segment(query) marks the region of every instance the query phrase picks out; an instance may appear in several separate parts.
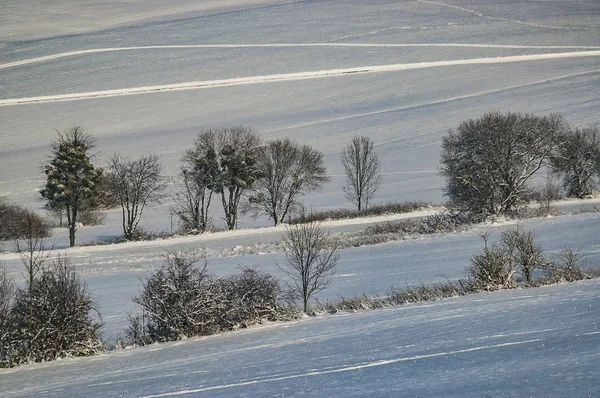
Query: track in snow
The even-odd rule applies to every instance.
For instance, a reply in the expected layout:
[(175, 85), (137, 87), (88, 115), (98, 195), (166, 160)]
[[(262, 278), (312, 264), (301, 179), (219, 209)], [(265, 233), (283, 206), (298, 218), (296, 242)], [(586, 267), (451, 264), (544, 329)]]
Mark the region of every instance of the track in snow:
[[(400, 107), (389, 108), (370, 112), (360, 113), (332, 118), (323, 119), (286, 126), (272, 131), (296, 129), (353, 119), (383, 114), (392, 112), (396, 112), (428, 106), (442, 104), (450, 102), (483, 96), (537, 85), (584, 75), (600, 73), (600, 69), (557, 76), (522, 84), (503, 87), (495, 89), (482, 91), (454, 97), (440, 99), (438, 100), (413, 104)], [(332, 177), (338, 177), (341, 175), (332, 175)], [(380, 142), (381, 146), (386, 142)], [(422, 171), (429, 173), (430, 171)], [(409, 172), (414, 174), (414, 171)]]
[(465, 65), (494, 64), (536, 61), (584, 57), (600, 57), (600, 51), (579, 51), (577, 52), (554, 53), (500, 57), (412, 63), (404, 64), (393, 64), (373, 66), (364, 66), (340, 69), (335, 69), (305, 72), (246, 77), (217, 80), (199, 81), (160, 85), (77, 93), (52, 95), (33, 97), (15, 98), (0, 100), (0, 107), (8, 106), (79, 100), (141, 94), (209, 88), (214, 88), (230, 86), (321, 78), (360, 74), (365, 74), (429, 68)]
[(524, 25), (543, 28), (552, 29), (575, 30), (587, 30), (592, 29), (592, 27), (570, 26), (547, 25), (524, 21), (506, 18), (487, 15), (474, 10), (458, 6), (431, 0), (419, 0), (419, 2), (432, 4), (445, 7), (454, 9), (468, 13), (476, 15), (482, 18), (490, 19), (494, 20), (514, 23)]
[(360, 43), (277, 43), (274, 44), (222, 44), (206, 45), (202, 44), (194, 45), (166, 45), (144, 46), (101, 48), (71, 51), (33, 58), (2, 64), (0, 64), (0, 69), (4, 69), (31, 64), (55, 60), (63, 58), (92, 54), (127, 51), (163, 50), (172, 49), (226, 49), (249, 48), (284, 48), (307, 47), (352, 47), (375, 48), (398, 48), (421, 47), (454, 47), (477, 48), (508, 49), (590, 49), (600, 49), (600, 46), (538, 46), (516, 45), (471, 44), (451, 43), (396, 44)]

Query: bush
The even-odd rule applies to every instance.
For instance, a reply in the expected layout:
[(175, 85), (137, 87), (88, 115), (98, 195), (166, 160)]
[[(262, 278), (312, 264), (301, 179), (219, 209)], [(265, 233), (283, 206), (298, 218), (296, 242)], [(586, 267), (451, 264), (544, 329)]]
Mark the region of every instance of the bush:
[(593, 127), (583, 128), (569, 129), (560, 136), (562, 144), (556, 153), (551, 159), (551, 163), (554, 171), (562, 176), (563, 184), (568, 197), (584, 198), (592, 193), (598, 182), (598, 176), (600, 169), (600, 126), (591, 126)]
[(147, 319), (145, 330), (152, 341), (164, 341), (177, 340), (185, 336), (206, 335), (220, 331), (219, 318), (219, 309), (225, 307), (226, 300), (223, 286), (209, 277), (206, 271), (206, 264), (201, 268), (194, 266), (200, 259), (194, 256), (181, 253), (172, 253), (167, 255), (166, 264), (158, 272), (147, 279), (144, 285), (141, 296), (135, 298), (134, 302), (141, 307), (144, 315)]
[(471, 266), (467, 269), (467, 273), (471, 289), (475, 291), (488, 291), (511, 288), (515, 286), (515, 281), (513, 276), (516, 272), (516, 263), (515, 259), (509, 251), (501, 244), (494, 243), (490, 246), (487, 235), (483, 235), (485, 246), (483, 252), (472, 257), (471, 260)]
[(535, 233), (527, 232), (518, 227), (513, 229), (502, 232), (499, 242), (489, 245), (487, 235), (483, 236), (485, 244), (484, 251), (471, 259), (471, 266), (467, 270), (471, 285), (474, 290), (495, 290), (516, 287), (516, 281), (514, 277), (518, 272), (521, 276), (521, 281), (530, 285), (534, 283), (534, 270), (545, 267), (547, 263), (540, 246), (535, 243)]
[(297, 312), (287, 307), (282, 306), (280, 302), (284, 294), (277, 279), (270, 274), (251, 268), (243, 268), (239, 274), (235, 274), (226, 279), (227, 295), (228, 302), (231, 307), (228, 320), (232, 328), (241, 327), (245, 327), (265, 321), (276, 321), (293, 319), (297, 317)]
[(404, 239), (409, 236), (428, 234), (456, 232), (462, 230), (475, 221), (470, 218), (468, 214), (461, 214), (441, 213), (421, 218), (379, 223), (367, 227), (363, 230), (357, 233), (349, 234), (342, 239), (340, 243), (343, 247), (356, 247), (377, 244)]
[(569, 282), (600, 277), (600, 270), (596, 269), (585, 269), (582, 264), (583, 258), (579, 251), (571, 248), (564, 248), (560, 253), (553, 258), (553, 261), (549, 262), (544, 269), (545, 275), (541, 282), (544, 284)]
[(15, 290), (14, 281), (7, 275), (3, 262), (0, 266), (0, 367), (5, 367), (10, 366), (12, 354), (11, 343), (14, 338), (13, 334), (15, 333), (16, 329), (11, 317), (10, 312), (14, 302)]
[(0, 199), (0, 241), (13, 240), (24, 238), (28, 234), (34, 234), (36, 238), (42, 238), (51, 236), (50, 225), (46, 220), (27, 208), (7, 203)]
[(461, 226), (472, 223), (464, 214), (440, 213), (421, 218), (410, 219), (406, 220), (378, 223), (364, 229), (364, 234), (368, 235), (391, 234), (389, 233), (398, 234), (416, 235), (451, 232), (455, 231)]
[(166, 263), (160, 270), (145, 281), (141, 295), (133, 300), (141, 309), (141, 315), (130, 316), (129, 328), (124, 332), (129, 344), (145, 344), (156, 341), (160, 342), (176, 340), (186, 337), (212, 334), (244, 327), (265, 321), (289, 320), (298, 317), (298, 312), (280, 304), (282, 291), (277, 280), (268, 274), (252, 269), (243, 269), (241, 273), (225, 279), (212, 277), (206, 272), (206, 263), (201, 267), (195, 266), (201, 257), (187, 253), (169, 253), (166, 259)]
[(402, 290), (392, 290), (390, 296), (393, 303), (400, 304), (439, 300), (446, 298), (462, 296), (472, 293), (471, 289), (464, 285), (460, 281), (457, 283), (450, 282), (443, 284), (436, 284), (428, 286), (422, 284), (416, 287), (408, 287)]
[(92, 314), (100, 316), (84, 282), (77, 276), (73, 267), (69, 266), (66, 257), (58, 257), (49, 268), (45, 268), (34, 280), (33, 284), (17, 291), (15, 302), (10, 312), (10, 319), (14, 326), (14, 330), (10, 338), (8, 357), (3, 365), (12, 366), (29, 362), (37, 362), (53, 360), (64, 357), (93, 355), (104, 349), (99, 336), (100, 323)]

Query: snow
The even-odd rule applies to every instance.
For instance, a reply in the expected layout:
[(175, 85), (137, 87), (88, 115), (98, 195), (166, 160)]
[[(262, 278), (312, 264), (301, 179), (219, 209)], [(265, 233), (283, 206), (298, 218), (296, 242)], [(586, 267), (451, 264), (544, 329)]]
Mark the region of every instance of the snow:
[(352, 74), (366, 74), (452, 66), (522, 62), (583, 57), (595, 57), (600, 56), (600, 51), (579, 51), (575, 52), (558, 53), (488, 58), (480, 58), (465, 60), (457, 60), (430, 62), (424, 62), (408, 64), (393, 64), (373, 66), (363, 66), (341, 69), (336, 69), (262, 76), (243, 77), (231, 79), (187, 82), (174, 84), (127, 88), (122, 89), (35, 97), (15, 98), (0, 100), (0, 106), (23, 105), (52, 102), (102, 98), (126, 95), (157, 93), (168, 91), (176, 91), (264, 83), (270, 83), (321, 78), (327, 78)]
[[(307, 208), (325, 209), (350, 206), (342, 195), (343, 177), (338, 153), (351, 137), (360, 133), (373, 139), (382, 158), (384, 182), (376, 202), (419, 200), (441, 203), (443, 181), (438, 172), (441, 137), (464, 120), (492, 110), (563, 114), (574, 126), (598, 123), (600, 4), (596, 1), (552, 1), (464, 0), (379, 2), (235, 0), (216, 1), (74, 0), (47, 3), (39, 0), (6, 0), (0, 8), (0, 194), (14, 202), (40, 210), (39, 192), (44, 177), (39, 168), (46, 160), (56, 131), (80, 124), (97, 138), (97, 164), (101, 164), (116, 151), (133, 156), (159, 152), (168, 175), (177, 173), (180, 158), (200, 130), (225, 125), (251, 125), (267, 140), (287, 136), (322, 149), (332, 182), (302, 199)], [(600, 377), (597, 281), (535, 289), (508, 291), (374, 311), (303, 319), (295, 323), (267, 325), (233, 333), (121, 351), (90, 358), (64, 360), (0, 371), (1, 396), (473, 396), (597, 396)], [(238, 231), (145, 242), (68, 249), (65, 230), (56, 231), (56, 251), (66, 252), (99, 302), (107, 341), (122, 331), (142, 279), (161, 266), (165, 250), (197, 250), (206, 252), (209, 272), (226, 276), (244, 266), (256, 266), (283, 278), (274, 264), (283, 258), (278, 242), (284, 227), (268, 228), (269, 220), (241, 218)], [(490, 230), (493, 237), (513, 222), (455, 234), (430, 236), (342, 251), (338, 271), (330, 288), (315, 298), (324, 301), (361, 294), (385, 294), (390, 287), (461, 279), (470, 257), (482, 248), (480, 234)], [(580, 249), (590, 265), (600, 265), (600, 212), (522, 221), (552, 256), (568, 245)], [(77, 241), (105, 240), (120, 233), (119, 211), (111, 211), (105, 226), (80, 228)], [(141, 225), (151, 230), (169, 230), (168, 203), (145, 212)], [(389, 218), (326, 222), (332, 233), (358, 231), (369, 223)], [(10, 274), (22, 282), (21, 266), (16, 254), (0, 254)], [(430, 214), (428, 209), (398, 218)], [(221, 223), (219, 211), (215, 211), (212, 222)], [(562, 209), (580, 205), (564, 201)]]
[[(131, 297), (139, 294), (142, 281), (163, 264), (165, 253), (181, 250), (194, 251), (206, 257), (208, 272), (218, 276), (230, 275), (243, 267), (257, 267), (284, 280), (286, 276), (277, 268), (276, 263), (284, 263), (284, 257), (279, 242), (285, 226), (231, 231), (188, 237), (100, 246), (85, 246), (59, 249), (54, 252), (66, 254), (86, 281), (90, 291), (98, 301), (104, 324), (103, 330), (106, 340), (113, 340), (127, 325), (127, 314), (136, 311)], [(372, 246), (345, 249), (341, 251), (337, 274), (332, 279), (332, 286), (314, 297), (323, 303), (345, 297), (386, 294), (391, 287), (399, 288), (421, 284), (441, 283), (464, 278), (470, 257), (479, 252), (484, 244), (480, 235), (488, 231), (492, 234), (490, 239), (497, 238), (499, 231), (516, 226), (517, 221), (479, 227), (462, 233), (416, 237), (405, 240)], [(535, 232), (538, 242), (550, 256), (558, 254), (565, 246), (580, 250), (588, 265), (597, 267), (600, 262), (600, 237), (597, 232), (600, 221), (600, 212), (524, 221), (517, 223), (524, 228)], [(0, 260), (5, 262), (9, 274), (22, 283), (22, 266), (16, 253), (0, 254)], [(359, 230), (365, 226), (365, 219), (356, 219), (356, 226), (345, 220), (323, 223), (335, 234)], [(387, 217), (389, 220), (398, 219), (397, 215)], [(416, 212), (421, 216), (427, 212)], [(381, 222), (385, 217), (378, 217)]]
[(77, 396), (100, 397), (121, 396), (144, 397), (195, 396), (459, 396), (595, 396), (599, 393), (598, 318), (597, 281), (588, 281), (531, 290), (514, 290), (352, 314), (306, 318), (294, 323), (274, 324), (226, 334), (120, 351), (88, 359), (66, 359), (56, 362), (0, 371), (0, 382), (5, 396)]

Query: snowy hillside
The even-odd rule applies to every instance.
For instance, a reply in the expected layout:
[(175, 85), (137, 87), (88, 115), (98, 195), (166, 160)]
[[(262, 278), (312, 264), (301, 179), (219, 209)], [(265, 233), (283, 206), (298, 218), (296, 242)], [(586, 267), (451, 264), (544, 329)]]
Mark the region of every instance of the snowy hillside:
[[(352, 135), (370, 136), (382, 158), (383, 184), (375, 202), (419, 200), (441, 203), (443, 181), (439, 174), (440, 139), (460, 122), (492, 110), (563, 114), (572, 125), (597, 124), (600, 105), (600, 3), (594, 0), (536, 1), (483, 0), (345, 1), (245, 0), (207, 1), (72, 0), (56, 2), (6, 0), (0, 6), (0, 195), (13, 202), (41, 210), (38, 190), (43, 186), (42, 164), (47, 161), (56, 131), (80, 124), (98, 140), (96, 162), (102, 166), (114, 152), (137, 156), (153, 152), (161, 154), (167, 175), (178, 172), (181, 157), (200, 130), (221, 126), (250, 125), (266, 140), (288, 137), (322, 150), (331, 180), (321, 191), (302, 198), (307, 208), (349, 207), (342, 193), (343, 178), (339, 154)], [(507, 291), (360, 313), (318, 317), (226, 334), (116, 352), (87, 359), (70, 359), (0, 371), (0, 396), (487, 396), (595, 396), (600, 395), (599, 314), (597, 281), (535, 289)], [(264, 228), (268, 220), (241, 218), (239, 230), (159, 241), (65, 249), (97, 300), (103, 316), (105, 338), (111, 342), (123, 329), (142, 279), (161, 266), (165, 250), (204, 250), (210, 274), (226, 275), (243, 266), (256, 266), (283, 278), (274, 263), (282, 258), (279, 242), (284, 227)], [(430, 236), (341, 251), (339, 269), (330, 288), (315, 297), (322, 301), (363, 294), (385, 294), (389, 288), (463, 278), (470, 257), (482, 248), (481, 233), (489, 230), (494, 238), (506, 225), (494, 225), (456, 234)], [(600, 264), (600, 212), (523, 221), (522, 227), (535, 231), (540, 244), (552, 255), (567, 245), (579, 249), (591, 266)], [(77, 242), (107, 239), (121, 233), (119, 211), (110, 211), (105, 226), (81, 228)], [(169, 202), (145, 213), (141, 225), (151, 230), (170, 230)], [(327, 224), (332, 233), (358, 231), (373, 220), (356, 220)], [(22, 282), (22, 266), (14, 253), (1, 253), (10, 275)], [(57, 252), (66, 248), (66, 229), (55, 231)], [(407, 216), (426, 215), (434, 209)]]
[(5, 396), (111, 397), (115, 396), (142, 397), (196, 396), (207, 397), (271, 396), (360, 397), (406, 396), (425, 397), (439, 396), (468, 397), (495, 396), (598, 396), (600, 378), (598, 352), (599, 339), (597, 282), (589, 281), (530, 290), (514, 290), (447, 300), (431, 304), (420, 304), (352, 314), (303, 319), (295, 323), (279, 324), (204, 338), (198, 338), (122, 351), (87, 359), (65, 359), (54, 363), (33, 365), (14, 370), (0, 370), (0, 385)]

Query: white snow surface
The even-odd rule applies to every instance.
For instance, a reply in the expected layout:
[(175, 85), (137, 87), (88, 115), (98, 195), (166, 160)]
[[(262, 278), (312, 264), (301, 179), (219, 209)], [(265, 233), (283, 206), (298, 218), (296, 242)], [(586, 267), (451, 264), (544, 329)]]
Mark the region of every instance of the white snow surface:
[(204, 396), (208, 397), (271, 396), (367, 396), (466, 397), (499, 396), (595, 396), (599, 394), (600, 363), (598, 347), (600, 342), (599, 309), (596, 280), (535, 289), (507, 291), (351, 314), (305, 318), (297, 322), (270, 325), (219, 335), (120, 351), (85, 359), (65, 359), (53, 363), (32, 365), (12, 370), (0, 370), (0, 382), (4, 396), (112, 397), (117, 396), (137, 397)]
[[(66, 1), (6, 0), (0, 7), (0, 194), (11, 201), (40, 210), (39, 192), (45, 180), (40, 166), (47, 161), (55, 131), (80, 124), (97, 138), (96, 162), (101, 165), (116, 151), (133, 156), (154, 152), (161, 154), (167, 175), (177, 173), (181, 156), (200, 130), (219, 126), (250, 125), (266, 140), (289, 137), (323, 150), (332, 182), (303, 198), (305, 206), (320, 209), (349, 206), (341, 193), (343, 178), (338, 154), (352, 136), (359, 134), (372, 138), (382, 159), (384, 182), (376, 202), (418, 200), (441, 203), (443, 181), (438, 173), (441, 138), (462, 121), (492, 110), (563, 114), (573, 125), (597, 124), (600, 105), (600, 3), (594, 0), (560, 1), (459, 0), (382, 2), (239, 0), (202, 1), (180, 0), (70, 0)], [(501, 396), (598, 396), (600, 383), (599, 316), (597, 281), (535, 289), (508, 291), (375, 311), (303, 319), (295, 323), (267, 325), (232, 333), (110, 353), (92, 358), (70, 359), (0, 371), (1, 396)], [(226, 276), (244, 266), (256, 266), (283, 278), (274, 263), (284, 260), (278, 242), (284, 227), (268, 228), (269, 220), (241, 218), (238, 231), (149, 242), (67, 249), (65, 230), (55, 230), (56, 252), (65, 252), (89, 285), (103, 315), (104, 337), (111, 341), (122, 331), (143, 279), (161, 266), (166, 250), (199, 250), (207, 255), (209, 273)], [(510, 224), (481, 227), (464, 233), (421, 237), (374, 246), (343, 250), (331, 288), (316, 296), (320, 302), (361, 294), (385, 294), (389, 288), (463, 278), (470, 257), (482, 248), (481, 234), (489, 230), (493, 237)], [(525, 221), (523, 227), (536, 232), (540, 244), (553, 256), (567, 245), (579, 249), (590, 266), (600, 265), (600, 212)], [(119, 211), (111, 211), (105, 226), (81, 228), (76, 241), (105, 240), (120, 233)], [(169, 230), (168, 202), (145, 213), (141, 226), (153, 230)], [(333, 233), (357, 231), (376, 219), (326, 223)], [(16, 254), (0, 254), (11, 275), (22, 284), (22, 268)], [(397, 217), (428, 215), (437, 209)], [(219, 211), (213, 212), (213, 223), (221, 223)]]

